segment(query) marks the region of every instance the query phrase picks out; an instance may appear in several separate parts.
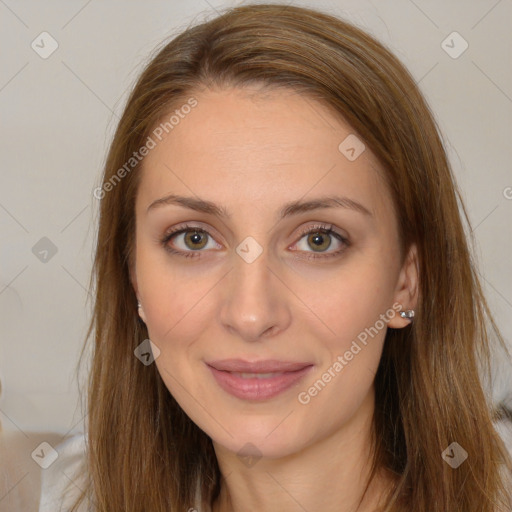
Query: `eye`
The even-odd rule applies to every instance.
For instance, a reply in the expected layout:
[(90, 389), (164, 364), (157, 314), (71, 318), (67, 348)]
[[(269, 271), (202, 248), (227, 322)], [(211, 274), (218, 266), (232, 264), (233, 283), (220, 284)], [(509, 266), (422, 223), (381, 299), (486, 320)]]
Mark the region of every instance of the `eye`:
[[(308, 259), (327, 258), (336, 256), (343, 252), (349, 245), (348, 239), (339, 233), (332, 229), (332, 225), (317, 225), (310, 226), (301, 232), (302, 237), (295, 245), (302, 251), (306, 252), (307, 256), (300, 256)], [(326, 252), (333, 244), (333, 240), (335, 246), (338, 245), (338, 250)], [(307, 250), (313, 246), (313, 252)]]
[[(167, 251), (173, 254), (177, 254), (186, 257), (195, 257), (200, 255), (196, 252), (200, 252), (204, 248), (210, 249), (217, 248), (217, 244), (213, 243), (213, 247), (208, 247), (208, 238), (212, 237), (207, 231), (197, 226), (183, 225), (185, 226), (178, 226), (171, 231), (167, 233), (161, 241), (162, 244)], [(178, 245), (178, 250), (174, 249), (169, 243), (170, 241), (176, 239), (172, 245)]]
[[(332, 225), (313, 225), (301, 231), (301, 238), (295, 245), (299, 247), (298, 253), (304, 252), (308, 255), (298, 257), (309, 259), (327, 258), (336, 256), (343, 252), (350, 244), (347, 238), (332, 229)], [(187, 257), (198, 257), (203, 249), (217, 249), (222, 248), (214, 242), (212, 237), (208, 231), (200, 227), (186, 224), (177, 226), (165, 234), (164, 238), (160, 241), (165, 250), (172, 254)], [(327, 251), (333, 244), (334, 239), (334, 244), (339, 246), (337, 251)], [(209, 237), (212, 245), (208, 246)], [(313, 246), (313, 251), (307, 250)], [(177, 249), (173, 246), (178, 246)]]

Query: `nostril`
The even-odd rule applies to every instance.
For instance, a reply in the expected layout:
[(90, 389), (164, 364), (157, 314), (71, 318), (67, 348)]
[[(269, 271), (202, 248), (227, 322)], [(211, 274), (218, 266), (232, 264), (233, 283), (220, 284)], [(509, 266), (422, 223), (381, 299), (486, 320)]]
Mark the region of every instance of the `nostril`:
[(272, 326), (267, 329), (267, 330), (263, 332), (262, 337), (272, 335), (270, 334), (274, 334), (274, 333), (277, 328), (277, 326)]

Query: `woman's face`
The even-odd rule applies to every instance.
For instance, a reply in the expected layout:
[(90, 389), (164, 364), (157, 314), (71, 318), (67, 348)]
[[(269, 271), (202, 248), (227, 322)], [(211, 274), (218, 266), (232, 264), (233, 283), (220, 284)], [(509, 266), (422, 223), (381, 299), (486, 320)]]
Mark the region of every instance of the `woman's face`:
[[(399, 328), (408, 324), (396, 311), (413, 307), (410, 291), (415, 265), (400, 266), (397, 226), (389, 194), (378, 173), (379, 163), (346, 125), (315, 101), (289, 91), (260, 91), (246, 88), (200, 92), (195, 97), (198, 105), (182, 110), (179, 119), (146, 155), (136, 203), (136, 262), (132, 278), (150, 338), (161, 352), (154, 361), (165, 384), (185, 412), (217, 444), (233, 452), (249, 451), (275, 458), (292, 454), (341, 430), (364, 409), (373, 406), (373, 385), (387, 327)], [(185, 229), (189, 230), (169, 237), (169, 232)], [(336, 196), (339, 202), (322, 203)]]

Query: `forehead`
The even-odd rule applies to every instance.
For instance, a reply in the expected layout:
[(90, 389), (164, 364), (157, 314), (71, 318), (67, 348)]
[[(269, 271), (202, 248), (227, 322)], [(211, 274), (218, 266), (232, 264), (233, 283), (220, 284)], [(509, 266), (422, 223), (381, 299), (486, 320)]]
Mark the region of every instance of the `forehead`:
[(155, 146), (144, 159), (142, 176), (137, 201), (146, 205), (168, 193), (194, 195), (226, 205), (231, 210), (257, 203), (266, 209), (275, 210), (284, 202), (334, 193), (346, 196), (364, 204), (377, 216), (381, 213), (389, 212), (390, 199), (383, 181), (379, 162), (346, 122), (315, 100), (290, 90), (263, 90), (252, 88), (235, 89), (205, 90), (193, 95), (197, 102), (195, 107), (174, 115), (173, 123), (165, 124), (178, 107), (162, 118), (159, 132), (161, 140), (154, 136)]

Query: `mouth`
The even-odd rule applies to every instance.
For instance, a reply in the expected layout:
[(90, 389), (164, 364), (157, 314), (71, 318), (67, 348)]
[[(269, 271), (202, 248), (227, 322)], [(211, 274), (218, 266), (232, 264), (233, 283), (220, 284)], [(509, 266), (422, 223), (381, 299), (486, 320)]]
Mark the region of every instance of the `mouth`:
[(251, 362), (238, 359), (225, 360), (206, 363), (217, 383), (222, 389), (231, 395), (243, 400), (260, 401), (272, 398), (284, 392), (299, 382), (313, 368), (313, 364), (308, 362), (295, 362), (270, 360)]

